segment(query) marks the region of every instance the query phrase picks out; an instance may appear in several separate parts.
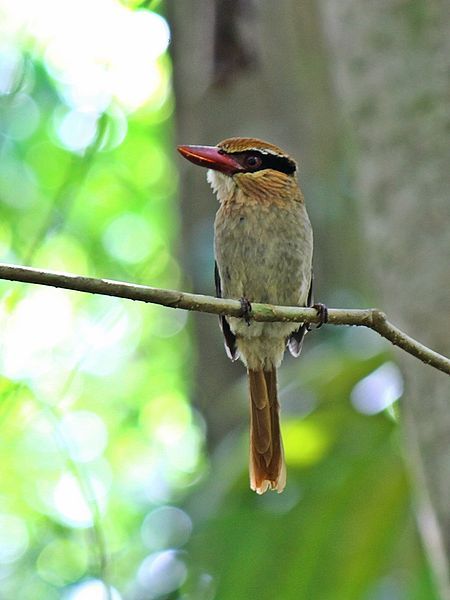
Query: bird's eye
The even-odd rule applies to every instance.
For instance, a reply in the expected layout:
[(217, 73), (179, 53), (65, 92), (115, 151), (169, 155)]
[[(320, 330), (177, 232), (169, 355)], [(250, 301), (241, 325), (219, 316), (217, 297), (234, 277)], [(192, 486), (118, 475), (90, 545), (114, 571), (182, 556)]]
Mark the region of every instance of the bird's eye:
[(250, 169), (255, 169), (261, 166), (262, 162), (262, 160), (260, 156), (252, 154), (249, 154), (245, 159), (245, 166)]

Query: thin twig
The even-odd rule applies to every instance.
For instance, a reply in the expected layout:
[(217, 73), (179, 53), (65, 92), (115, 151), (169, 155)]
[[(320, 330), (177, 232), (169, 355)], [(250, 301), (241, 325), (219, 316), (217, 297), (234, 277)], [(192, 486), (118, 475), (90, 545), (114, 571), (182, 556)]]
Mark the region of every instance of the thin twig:
[[(77, 291), (116, 297), (157, 304), (169, 307), (201, 312), (238, 317), (242, 316), (242, 307), (239, 301), (183, 292), (103, 279), (100, 279), (0, 263), (0, 279), (57, 287)], [(372, 329), (391, 342), (430, 366), (450, 375), (450, 360), (425, 346), (404, 333), (388, 321), (385, 314), (377, 309), (328, 309), (328, 323), (336, 325), (347, 325), (364, 326)], [(252, 303), (251, 317), (256, 321), (299, 322), (318, 323), (320, 319), (315, 308), (286, 307)]]

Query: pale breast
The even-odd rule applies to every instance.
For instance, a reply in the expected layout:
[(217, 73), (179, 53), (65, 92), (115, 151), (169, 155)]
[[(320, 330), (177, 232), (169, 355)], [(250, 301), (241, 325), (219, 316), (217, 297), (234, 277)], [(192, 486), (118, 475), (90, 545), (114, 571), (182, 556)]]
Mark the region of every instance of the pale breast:
[(233, 208), (221, 206), (217, 214), (215, 225), (215, 253), (221, 279), (223, 296), (237, 298), (244, 297), (253, 302), (290, 305), (305, 305), (310, 285), (313, 243), (311, 226), (303, 203), (293, 202), (287, 207), (274, 206), (254, 208), (243, 205)]

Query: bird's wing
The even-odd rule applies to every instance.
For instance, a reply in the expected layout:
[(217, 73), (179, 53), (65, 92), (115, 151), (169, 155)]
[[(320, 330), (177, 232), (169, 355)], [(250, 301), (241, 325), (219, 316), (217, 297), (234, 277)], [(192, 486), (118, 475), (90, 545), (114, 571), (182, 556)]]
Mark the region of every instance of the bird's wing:
[[(288, 338), (287, 345), (292, 356), (297, 357), (300, 355), (302, 349), (303, 341), (304, 337), (309, 330), (308, 324), (304, 323), (300, 327), (297, 331), (293, 332)], [(307, 307), (311, 307), (314, 303), (313, 296), (313, 274), (311, 271), (311, 281), (306, 304)]]
[[(227, 355), (232, 361), (236, 361), (239, 357), (239, 353), (236, 344), (236, 337), (231, 330), (230, 326), (225, 316), (220, 316), (219, 321), (222, 332), (224, 336), (224, 343)], [(222, 297), (221, 288), (221, 283), (220, 276), (217, 264), (215, 261), (215, 271), (214, 275), (215, 279), (216, 297), (220, 298)]]

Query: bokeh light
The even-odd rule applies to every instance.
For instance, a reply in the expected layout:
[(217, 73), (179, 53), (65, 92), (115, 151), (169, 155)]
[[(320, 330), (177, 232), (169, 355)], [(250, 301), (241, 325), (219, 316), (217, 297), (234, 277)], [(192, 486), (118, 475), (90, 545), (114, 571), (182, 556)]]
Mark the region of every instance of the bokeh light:
[(10, 100), (10, 104), (8, 108), (8, 122), (2, 124), (3, 134), (8, 137), (18, 140), (25, 140), (33, 134), (39, 125), (40, 117), (40, 111), (36, 102), (30, 95), (23, 93), (17, 93)]
[(4, 345), (1, 359), (2, 371), (6, 376), (15, 379), (21, 379), (32, 378), (47, 374), (51, 368), (53, 353), (62, 346), (71, 332), (71, 327), (73, 323), (73, 307), (67, 295), (60, 291), (36, 288), (18, 303), (12, 315), (3, 312), (3, 335)]
[(27, 528), (23, 519), (11, 514), (0, 513), (0, 564), (9, 564), (19, 559), (24, 554), (28, 547), (29, 541), (29, 537)]
[(90, 462), (100, 457), (105, 449), (107, 442), (107, 430), (103, 421), (99, 416), (92, 412), (84, 410), (85, 411), (74, 411), (69, 413), (62, 418), (59, 427), (59, 433), (68, 445), (71, 458), (78, 462)]
[(187, 574), (187, 568), (180, 552), (173, 550), (168, 550), (154, 553), (146, 557), (139, 568), (138, 575), (138, 582), (146, 592), (146, 597), (150, 600), (158, 598), (176, 590), (182, 585), (186, 578)]
[(173, 506), (164, 506), (156, 509), (147, 515), (143, 523), (141, 530), (141, 535), (146, 546), (152, 551), (171, 548), (178, 548), (184, 545), (189, 539), (192, 529), (192, 521), (185, 511)]
[(162, 243), (156, 231), (152, 231), (150, 225), (142, 218), (137, 215), (130, 213), (124, 213), (118, 217), (110, 224), (106, 228), (103, 238), (106, 249), (110, 252), (112, 256), (127, 263), (137, 263), (149, 257), (158, 247)]
[[(74, 109), (95, 115), (103, 112), (114, 98), (127, 110), (135, 110), (157, 94), (162, 82), (162, 72), (156, 61), (167, 49), (170, 37), (168, 25), (163, 17), (146, 10), (133, 11), (116, 0), (104, 0), (88, 1), (66, 0), (58, 3), (48, 0), (37, 3), (30, 0), (2, 0), (2, 12), (8, 17), (2, 20), (0, 31), (3, 38), (16, 37), (24, 32), (45, 51), (45, 63), (50, 73), (59, 83), (64, 100)], [(4, 52), (3, 82), (1, 88), (9, 90), (16, 78), (15, 72), (20, 68), (20, 59), (14, 49), (7, 48)]]
[(56, 127), (59, 140), (64, 147), (75, 152), (83, 150), (93, 143), (97, 133), (97, 127), (98, 115), (94, 113), (83, 112), (79, 110), (71, 110), (58, 119)]
[(284, 425), (284, 434), (283, 434), (286, 457), (290, 464), (306, 465), (314, 463), (321, 460), (329, 447), (331, 441), (329, 432), (324, 429), (313, 422), (296, 420), (298, 421), (287, 421)]
[[(54, 487), (53, 496), (53, 505), (58, 518), (64, 523), (75, 528), (84, 528), (93, 526), (93, 514), (92, 499), (86, 496), (85, 492), (80, 486), (80, 482), (70, 473), (64, 473), (59, 479)], [(99, 505), (105, 507), (106, 494), (107, 490), (99, 479), (90, 478), (90, 489), (95, 497), (95, 502)]]
[(56, 586), (63, 586), (80, 579), (84, 574), (88, 566), (86, 553), (82, 545), (73, 541), (60, 539), (52, 541), (45, 546), (41, 552), (36, 562), (37, 572), (42, 579)]
[(387, 362), (364, 378), (356, 384), (351, 394), (351, 400), (354, 407), (360, 412), (367, 415), (374, 415), (388, 408), (403, 395), (403, 379), (400, 371), (394, 363)]
[(64, 593), (63, 600), (122, 600), (122, 597), (116, 589), (110, 586), (108, 590), (105, 585), (101, 580), (90, 579), (74, 586)]

